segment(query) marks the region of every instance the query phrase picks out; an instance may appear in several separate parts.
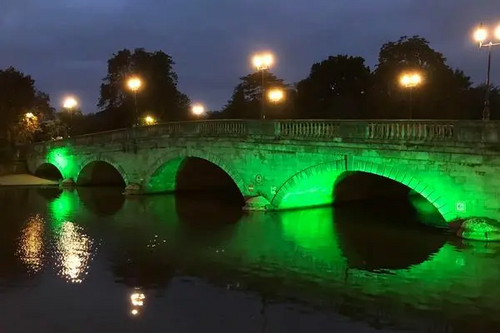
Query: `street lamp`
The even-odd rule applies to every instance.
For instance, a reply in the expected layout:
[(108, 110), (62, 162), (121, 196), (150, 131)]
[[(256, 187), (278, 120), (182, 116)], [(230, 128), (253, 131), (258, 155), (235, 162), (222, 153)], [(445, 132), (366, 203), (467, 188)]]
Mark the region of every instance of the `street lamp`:
[(68, 134), (70, 135), (74, 134), (72, 133), (73, 117), (73, 111), (77, 108), (78, 104), (78, 102), (76, 98), (72, 96), (68, 96), (64, 98), (62, 105), (63, 109), (67, 110), (69, 115), (68, 124)]
[(34, 119), (35, 117), (35, 115), (31, 112), (27, 112), (26, 114), (25, 112), (25, 117), (27, 120)]
[(147, 115), (144, 119), (145, 124), (148, 125), (154, 125), (156, 123), (156, 119), (154, 117)]
[(134, 94), (135, 115), (135, 122), (137, 123), (138, 118), (137, 103), (137, 91), (141, 88), (142, 84), (142, 80), (140, 78), (136, 77), (132, 77), (127, 80), (127, 86)]
[(63, 101), (63, 108), (67, 110), (71, 110), (75, 109), (78, 105), (78, 102), (75, 97), (71, 96), (67, 96)]
[(205, 107), (202, 105), (198, 103), (192, 106), (191, 111), (195, 116), (201, 116), (205, 114)]
[(500, 46), (500, 24), (494, 31), (494, 36), (497, 42), (489, 41), (485, 41), (488, 37), (488, 31), (481, 23), (476, 30), (473, 35), (474, 39), (478, 44), (479, 48), (487, 47), (488, 49), (487, 75), (485, 97), (483, 113), (482, 117), (484, 121), (490, 120), (490, 91), (491, 87), (490, 82), (491, 60), (491, 50), (493, 46)]
[(268, 91), (268, 98), (271, 102), (276, 103), (280, 102), (284, 99), (285, 95), (283, 89), (278, 88), (274, 88)]
[(264, 100), (264, 95), (265, 91), (264, 87), (265, 83), (265, 71), (269, 69), (274, 63), (274, 56), (270, 53), (258, 53), (253, 56), (252, 61), (253, 65), (256, 69), (256, 70), (261, 72), (261, 119), (265, 119)]
[(409, 89), (410, 99), (410, 105), (409, 118), (412, 119), (412, 100), (413, 88), (417, 87), (417, 86), (421, 85), (423, 79), (421, 74), (417, 72), (412, 72), (414, 73), (403, 73), (400, 78), (400, 85), (404, 88), (405, 88)]

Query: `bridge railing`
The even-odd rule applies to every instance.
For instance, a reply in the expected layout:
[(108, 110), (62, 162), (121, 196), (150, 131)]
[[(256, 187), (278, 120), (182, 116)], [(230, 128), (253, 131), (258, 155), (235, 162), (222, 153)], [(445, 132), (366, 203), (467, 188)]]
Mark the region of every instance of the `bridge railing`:
[(252, 120), (218, 120), (164, 123), (152, 126), (144, 126), (83, 135), (63, 140), (53, 141), (34, 144), (36, 150), (44, 149), (47, 145), (53, 147), (69, 144), (74, 145), (99, 145), (120, 142), (165, 137), (204, 137), (269, 138), (291, 140), (330, 140), (334, 141), (414, 142), (487, 143), (500, 143), (500, 122), (496, 121), (485, 122), (481, 121), (427, 120), (298, 120), (270, 120), (266, 121)]

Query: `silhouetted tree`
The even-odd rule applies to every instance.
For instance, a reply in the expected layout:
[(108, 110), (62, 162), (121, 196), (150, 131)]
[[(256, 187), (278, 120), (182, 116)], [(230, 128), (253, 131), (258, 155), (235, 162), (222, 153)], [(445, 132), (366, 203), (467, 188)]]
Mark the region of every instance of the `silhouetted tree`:
[(147, 113), (152, 115), (161, 121), (183, 120), (189, 118), (189, 98), (177, 89), (178, 78), (173, 69), (174, 62), (171, 57), (162, 51), (148, 52), (141, 48), (132, 51), (124, 49), (113, 55), (108, 61), (108, 73), (101, 85), (98, 107), (104, 112), (106, 122), (113, 128), (126, 127), (133, 123), (135, 118), (134, 94), (126, 88), (126, 80), (132, 76), (138, 76), (143, 83), (137, 94), (138, 116), (142, 116)]
[[(471, 110), (471, 114), (473, 119), (482, 119), (482, 116), (484, 105), (486, 89), (486, 84), (481, 84), (477, 86), (470, 89), (469, 94), (469, 98), (470, 102), (469, 106)], [(490, 118), (496, 120), (500, 119), (500, 89), (495, 86), (490, 86), (490, 93), (489, 97), (490, 101)]]
[(383, 45), (379, 54), (379, 62), (374, 74), (375, 82), (374, 88), (370, 93), (372, 100), (377, 107), (377, 116), (381, 118), (407, 118), (409, 114), (409, 92), (399, 84), (399, 78), (403, 72), (418, 71), (423, 75), (424, 82), (418, 88), (414, 88), (412, 92), (413, 118), (441, 119), (470, 118), (470, 110), (463, 106), (468, 104), (468, 96), (467, 92), (471, 86), (470, 79), (461, 71), (450, 68), (446, 63), (446, 58), (440, 53), (431, 48), (427, 40), (418, 36), (409, 37), (403, 36), (396, 42), (389, 42)]
[[(50, 107), (48, 95), (38, 90), (35, 86), (35, 80), (12, 67), (10, 67), (4, 70), (0, 70), (0, 136), (4, 144), (11, 144), (29, 142), (39, 127), (40, 122), (52, 116), (54, 110)], [(31, 116), (26, 117), (27, 113)]]
[(300, 118), (358, 118), (366, 116), (366, 97), (372, 83), (372, 75), (369, 68), (365, 64), (365, 60), (361, 57), (354, 57), (345, 55), (329, 56), (326, 60), (312, 66), (308, 77), (297, 84), (297, 107)]
[[(264, 88), (264, 94), (272, 88), (279, 88), (284, 89), (286, 93), (289, 89), (284, 82), (269, 71), (264, 71), (264, 73), (260, 72), (256, 72), (240, 78), (240, 83), (234, 88), (232, 96), (222, 111), (223, 118), (242, 119), (256, 119), (260, 118), (262, 98), (262, 88)], [(288, 103), (285, 103), (290, 96), (286, 96), (284, 100), (278, 103), (271, 103), (265, 95), (264, 106), (267, 118), (281, 118), (286, 117)], [(264, 81), (264, 87), (262, 85)], [(263, 74), (264, 80), (262, 78)]]

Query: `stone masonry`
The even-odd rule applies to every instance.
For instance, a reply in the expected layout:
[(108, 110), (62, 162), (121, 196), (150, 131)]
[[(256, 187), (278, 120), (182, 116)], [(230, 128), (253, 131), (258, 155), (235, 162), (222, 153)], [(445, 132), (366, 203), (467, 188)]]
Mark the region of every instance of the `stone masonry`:
[(175, 191), (175, 179), (179, 166), (184, 158), (191, 157), (201, 158), (217, 165), (229, 175), (247, 200), (249, 209), (290, 209), (327, 204), (334, 200), (334, 185), (350, 172), (365, 172), (389, 178), (401, 183), (424, 196), (434, 205), (448, 222), (474, 217), (484, 217), (500, 221), (500, 180), (497, 175), (500, 171), (500, 122), (428, 121), (409, 121), (291, 120), (277, 121), (225, 120), (170, 123), (92, 134), (69, 139), (34, 144), (28, 156), (28, 168), (33, 174), (42, 164), (50, 163), (60, 171), (66, 181), (78, 182), (86, 167), (97, 161), (107, 162), (116, 168), (123, 178), (129, 192), (147, 193)]

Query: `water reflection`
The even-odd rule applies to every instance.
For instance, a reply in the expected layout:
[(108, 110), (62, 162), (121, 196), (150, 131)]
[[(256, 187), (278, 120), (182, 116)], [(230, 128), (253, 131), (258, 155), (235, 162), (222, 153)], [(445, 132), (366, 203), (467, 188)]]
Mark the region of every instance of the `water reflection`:
[(38, 214), (33, 216), (28, 219), (26, 227), (22, 231), (18, 250), (18, 254), (23, 262), (31, 271), (36, 273), (43, 268), (44, 262), (44, 230), (45, 224), (42, 216)]
[(47, 187), (41, 187), (36, 189), (37, 194), (44, 198), (49, 202), (54, 200), (58, 198), (62, 193), (64, 191), (57, 186), (49, 186)]
[[(239, 313), (237, 309), (252, 305), (251, 310), (240, 310), (242, 317), (261, 318), (269, 331), (286, 332), (290, 330), (273, 328), (280, 322), (293, 319), (280, 320), (276, 310), (277, 304), (306, 305), (312, 314), (331, 311), (346, 317), (365, 323), (376, 329), (413, 330), (443, 332), (471, 326), (475, 322), (481, 322), (483, 332), (493, 332), (498, 320), (496, 315), (500, 290), (496, 287), (500, 272), (500, 245), (468, 242), (429, 229), (416, 222), (423, 215), (399, 203), (384, 205), (327, 208), (281, 213), (266, 213), (244, 214), (212, 198), (185, 198), (170, 196), (145, 197), (125, 200), (120, 208), (101, 213), (94, 200), (102, 201), (104, 194), (87, 194), (84, 199), (79, 191), (65, 191), (46, 205), (49, 209), (48, 214), (32, 215), (25, 226), (21, 223), (17, 230), (9, 231), (9, 223), (2, 226), (9, 236), (20, 235), (19, 261), (44, 273), (36, 264), (38, 258), (54, 258), (59, 275), (76, 286), (71, 287), (76, 294), (66, 298), (67, 304), (87, 317), (95, 313), (83, 305), (82, 299), (91, 299), (91, 294), (99, 294), (106, 310), (124, 312), (124, 304), (117, 302), (127, 291), (126, 310), (131, 317), (147, 318), (153, 327), (171, 328), (164, 315), (190, 318), (194, 321), (217, 306), (211, 301), (215, 299), (231, 300), (231, 309)], [(37, 288), (48, 293), (59, 293), (47, 274)], [(197, 302), (185, 301), (184, 308), (178, 305), (191, 290)], [(111, 316), (109, 327), (115, 327), (124, 318)], [(54, 247), (43, 247), (44, 239), (51, 239)], [(121, 201), (113, 195), (107, 192), (107, 201)], [(212, 328), (218, 331), (228, 330), (223, 323)], [(191, 327), (184, 331), (202, 331), (205, 327)], [(147, 316), (142, 316), (147, 296), (148, 302)], [(93, 278), (86, 279), (91, 264)], [(138, 320), (133, 324), (146, 325), (146, 321)], [(96, 239), (102, 240), (96, 253)], [(14, 266), (12, 262), (3, 260), (2, 264)], [(98, 324), (89, 323), (89, 329), (96, 328)], [(33, 292), (30, 299), (42, 297)], [(9, 319), (0, 313), (1, 322)]]
[(133, 316), (137, 316), (139, 315), (141, 310), (144, 305), (145, 300), (146, 296), (145, 295), (140, 288), (135, 288), (131, 294), (130, 295), (130, 307), (131, 305), (130, 314)]
[[(369, 202), (363, 202), (363, 209), (357, 209), (357, 204), (346, 205), (333, 211), (333, 219), (339, 236), (341, 249), (351, 268), (356, 268), (371, 271), (406, 269), (424, 262), (437, 253), (450, 237), (442, 234), (440, 230), (426, 225), (421, 221), (421, 217), (410, 201), (404, 200), (391, 199), (390, 204), (375, 201)], [(421, 203), (421, 206), (431, 205), (428, 203)]]
[(82, 230), (82, 228), (68, 221), (62, 223), (59, 229), (54, 232), (57, 234), (56, 257), (57, 264), (60, 268), (59, 275), (71, 283), (81, 283), (88, 273), (92, 245), (92, 241)]
[(100, 188), (96, 190), (92, 188), (79, 187), (77, 191), (79, 199), (85, 206), (88, 210), (98, 216), (111, 216), (117, 213), (123, 206), (126, 198), (122, 195), (123, 189), (114, 187), (104, 188)]

